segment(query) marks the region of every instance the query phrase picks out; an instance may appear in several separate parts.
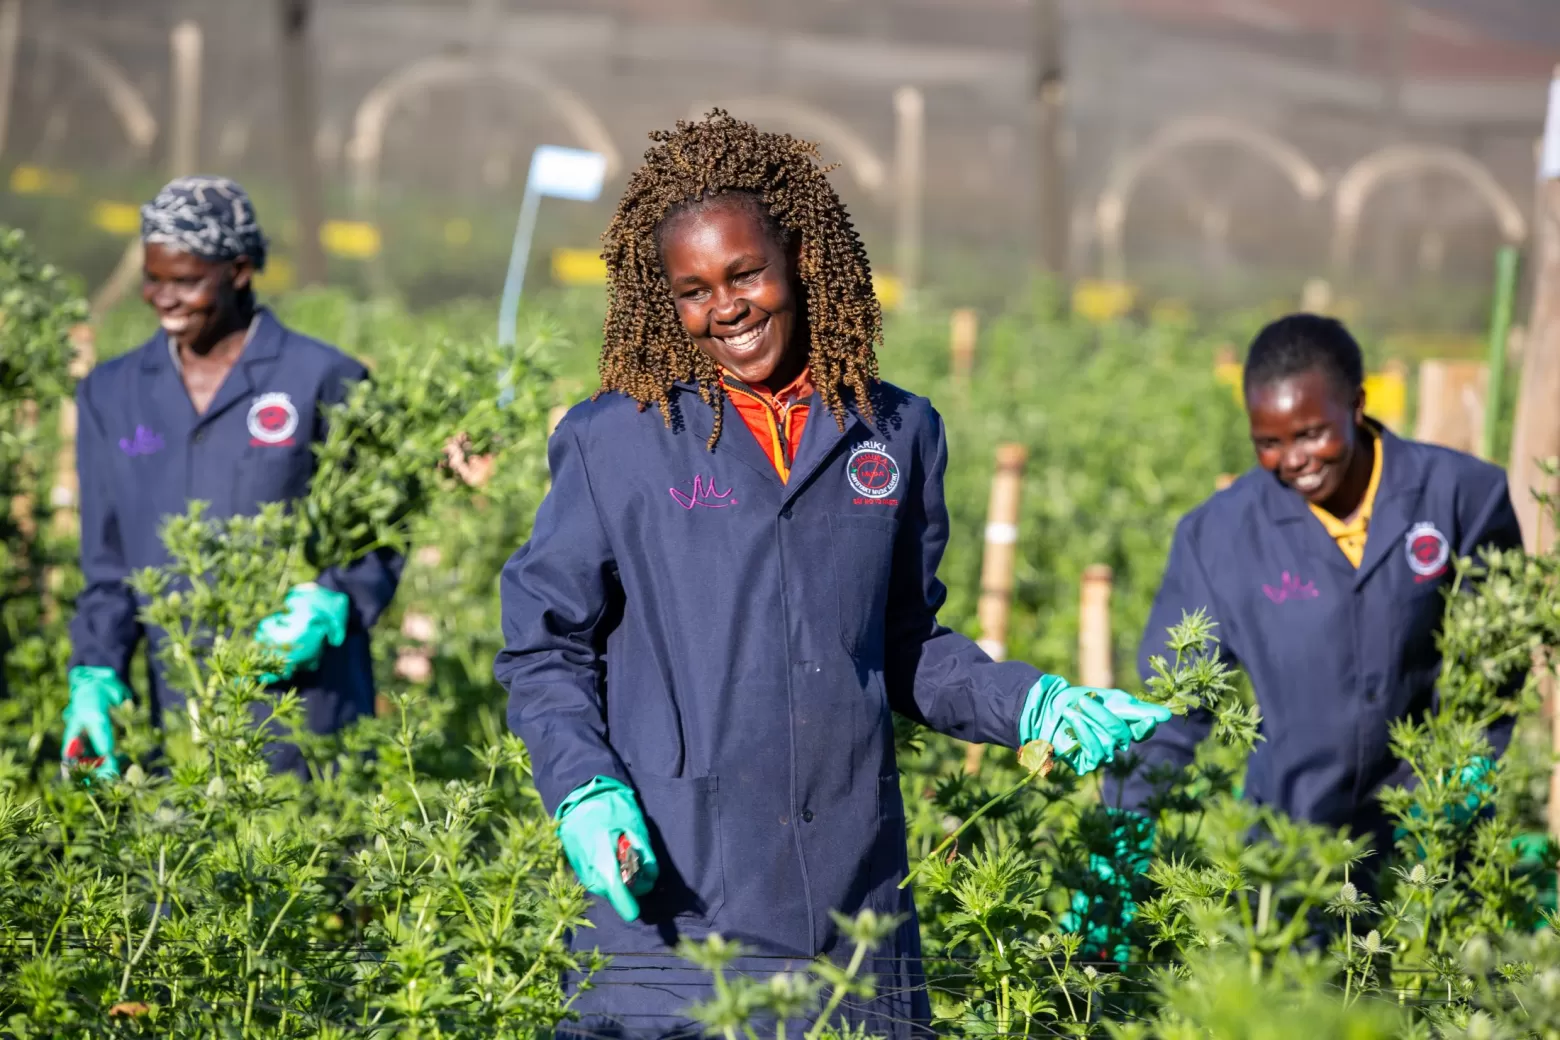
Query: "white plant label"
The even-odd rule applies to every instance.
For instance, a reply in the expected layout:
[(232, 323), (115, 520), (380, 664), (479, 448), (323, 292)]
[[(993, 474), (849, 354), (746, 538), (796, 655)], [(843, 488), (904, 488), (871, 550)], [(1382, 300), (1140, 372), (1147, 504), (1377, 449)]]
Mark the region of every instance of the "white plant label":
[(1560, 179), (1560, 77), (1551, 82), (1547, 116), (1539, 167), (1539, 176), (1541, 180)]

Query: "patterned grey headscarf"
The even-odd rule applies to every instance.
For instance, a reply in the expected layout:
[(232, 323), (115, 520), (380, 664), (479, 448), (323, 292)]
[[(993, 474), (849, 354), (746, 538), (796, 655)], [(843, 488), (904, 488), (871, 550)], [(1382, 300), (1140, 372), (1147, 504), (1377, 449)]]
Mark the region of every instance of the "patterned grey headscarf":
[(246, 255), (257, 271), (265, 268), (267, 241), (258, 224), (252, 203), (242, 187), (228, 178), (213, 176), (190, 176), (176, 179), (165, 186), (152, 201), (141, 208), (141, 238), (145, 244), (163, 244), (208, 260), (225, 261)]

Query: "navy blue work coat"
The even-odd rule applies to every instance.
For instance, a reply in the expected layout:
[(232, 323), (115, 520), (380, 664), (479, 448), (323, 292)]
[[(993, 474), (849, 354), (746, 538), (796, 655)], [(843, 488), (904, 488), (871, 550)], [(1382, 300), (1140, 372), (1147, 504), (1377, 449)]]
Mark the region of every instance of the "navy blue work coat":
[[(1501, 468), (1449, 449), (1399, 438), (1383, 429), (1382, 468), (1361, 567), (1354, 569), (1302, 497), (1265, 470), (1254, 469), (1181, 519), (1142, 644), (1140, 671), (1148, 679), (1152, 655), (1174, 656), (1165, 646), (1166, 631), (1186, 613), (1205, 608), (1215, 621), (1223, 660), (1247, 671), (1260, 709), (1262, 740), (1249, 759), (1246, 796), (1300, 819), (1343, 827), (1389, 848), (1390, 828), (1376, 798), (1379, 788), (1410, 783), (1412, 772), (1388, 750), (1390, 722), (1434, 710), (1441, 659), (1436, 643), (1457, 556), (1477, 556), (1477, 549), (1520, 547), (1521, 536)], [(1134, 750), (1147, 763), (1187, 764), (1212, 723), (1205, 715), (1173, 718)], [(1109, 795), (1135, 807), (1152, 792), (1141, 770)], [(1509, 737), (1509, 724), (1490, 734), (1499, 751)]]
[(548, 445), (553, 484), (536, 517), (532, 539), (511, 558), (500, 579), (505, 644), (494, 671), (509, 693), (509, 722), (530, 751), (536, 784), (548, 810), (595, 775), (617, 778), (638, 792), (660, 864), (660, 880), (635, 924), (625, 924), (600, 900), (576, 943), (614, 955), (614, 963), (576, 1003), (589, 1036), (664, 1037), (686, 1026), (685, 1006), (709, 995), (709, 976), (668, 956), (679, 937), (718, 932), (757, 951), (751, 969), (803, 966), (814, 955), (840, 953), (830, 911), (853, 915), (863, 908), (908, 915), (898, 935), (868, 968), (879, 976), (879, 999), (860, 1016), (871, 1032), (903, 1038), (928, 1016), (913, 903), (898, 887), (907, 869), (906, 837), (890, 714), (893, 710), (964, 740), (1014, 746), (1024, 697), (1040, 673), (1025, 664), (993, 662), (968, 638), (939, 626), (935, 616), (946, 595), (935, 574), (949, 533), (943, 490), (946, 448), (941, 420), (926, 400), (880, 383), (875, 422), (852, 408), (844, 433), (817, 395), (786, 486), (728, 400), (716, 449), (707, 449), (714, 413), (688, 386), (675, 391), (676, 423), (615, 393), (575, 406)]
[[(155, 651), (162, 634), (145, 630), (137, 614), (143, 605), (125, 581), (133, 571), (169, 561), (158, 532), (166, 518), (184, 513), (192, 500), (206, 500), (210, 519), (254, 514), (266, 503), (298, 499), (307, 493), (316, 462), (310, 446), (324, 434), (321, 406), (343, 400), (350, 384), (366, 376), (364, 366), (331, 347), (285, 328), (269, 311), (262, 310), (247, 344), (203, 415), (195, 412), (162, 330), (136, 350), (98, 366), (78, 385), (77, 461), (80, 487), (81, 563), (85, 581), (70, 628), (73, 646), (71, 665), (110, 666), (126, 681), (132, 656), (145, 636)], [(297, 673), (288, 683), (303, 695), (308, 726), (315, 732), (331, 732), (374, 708), (368, 630), (394, 595), (403, 561), (397, 554), (382, 552), (319, 575), (318, 583), (350, 596), (349, 632), (341, 648), (327, 648), (317, 671)], [(153, 653), (151, 703), (154, 719), (182, 702), (182, 694), (169, 688)], [(300, 768), (296, 749), (282, 745), (271, 755), (276, 768)]]

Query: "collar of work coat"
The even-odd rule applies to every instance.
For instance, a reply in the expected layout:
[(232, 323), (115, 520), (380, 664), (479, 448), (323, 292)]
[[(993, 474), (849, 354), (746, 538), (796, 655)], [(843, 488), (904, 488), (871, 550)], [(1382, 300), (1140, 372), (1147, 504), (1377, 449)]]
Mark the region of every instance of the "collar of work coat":
[(236, 405), (250, 402), (255, 394), (266, 387), (270, 367), (279, 360), (288, 332), (267, 307), (257, 309), (243, 349), (204, 413), (197, 413), (183, 384), (166, 332), (159, 329), (147, 347), (139, 351), (142, 371), (152, 377), (157, 411), (168, 420), (187, 422), (194, 429), (210, 424)]
[[(836, 449), (860, 426), (861, 432), (871, 432), (872, 425), (848, 394), (843, 428), (816, 390), (808, 399), (809, 417), (787, 481), (783, 482), (756, 439), (749, 434), (734, 405), (723, 395), (720, 402), (723, 409), (722, 432), (715, 450), (733, 458), (776, 485), (783, 485), (780, 507), (788, 505), (809, 486), (834, 455)], [(699, 395), (699, 387), (691, 382), (679, 381), (673, 384), (678, 392), (671, 397), (675, 424), (680, 420), (690, 432), (706, 442), (713, 429), (714, 411)]]
[[(1419, 508), (1428, 472), (1424, 453), (1406, 450), (1406, 443), (1384, 427), (1376, 424), (1375, 432), (1382, 440), (1382, 470), (1371, 516), (1363, 558), (1356, 574), (1354, 588), (1359, 589), (1391, 554), (1401, 551), (1403, 537), (1420, 517)], [(1317, 553), (1322, 558), (1346, 567), (1349, 562), (1337, 548), (1333, 539), (1313, 513), (1304, 497), (1270, 474), (1262, 480), (1261, 502), (1263, 511), (1278, 525), (1303, 525), (1314, 538), (1307, 538), (1307, 547), (1311, 541), (1332, 551)]]

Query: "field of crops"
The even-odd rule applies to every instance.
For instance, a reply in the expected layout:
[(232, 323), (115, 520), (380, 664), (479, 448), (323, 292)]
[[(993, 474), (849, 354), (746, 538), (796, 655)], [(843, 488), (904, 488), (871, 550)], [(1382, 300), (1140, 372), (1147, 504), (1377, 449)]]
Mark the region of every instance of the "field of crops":
[[(138, 576), (200, 722), (178, 715), (158, 734), (141, 705), (120, 708), (124, 750), (141, 762), (106, 788), (59, 775), (59, 741), (71, 596), (78, 585), (70, 508), (55, 497), (63, 405), (72, 387), (70, 333), (82, 311), (70, 287), (14, 237), (0, 240), (0, 474), (11, 509), (0, 520), (0, 573), (8, 692), (0, 702), (0, 1028), (5, 1036), (544, 1037), (564, 1014), (559, 973), (594, 967), (563, 944), (586, 906), (527, 777), (525, 748), (507, 732), (490, 664), (499, 639), (495, 576), (527, 531), (547, 481), (544, 448), (549, 410), (590, 390), (595, 317), (591, 301), (536, 308), (524, 317), (520, 350), (507, 356), (490, 342), (491, 308), (460, 304), (413, 316), (391, 303), (320, 292), (277, 301), (283, 319), (364, 359), (375, 375), (334, 417), (314, 488), (299, 508), (215, 524), (192, 512), (167, 528), (172, 568)], [(1460, 565), (1488, 571), (1448, 612), (1440, 715), (1394, 734), (1421, 783), (1390, 800), (1403, 837), (1370, 897), (1354, 885), (1362, 852), (1347, 839), (1240, 802), (1242, 756), (1257, 734), (1241, 684), (1205, 656), (1215, 632), (1189, 618), (1179, 654), (1144, 696), (1214, 711), (1220, 723), (1194, 769), (1160, 779), (1154, 856), (1137, 863), (1120, 848), (1095, 778), (1031, 774), (1013, 753), (992, 749), (977, 776), (965, 775), (963, 748), (906, 725), (898, 734), (915, 882), (940, 1036), (1560, 1037), (1560, 938), (1541, 910), (1540, 885), (1555, 856), (1517, 841), (1541, 816), (1549, 750), (1530, 727), (1479, 791), (1459, 773), (1493, 716), (1537, 716), (1535, 682), (1509, 702), (1498, 691), (1560, 635), (1559, 560), (1516, 555)], [(953, 536), (942, 574), (951, 591), (944, 621), (973, 635), (992, 452), (1004, 440), (1028, 447), (1009, 653), (1063, 674), (1076, 671), (1079, 577), (1091, 563), (1112, 567), (1116, 674), (1124, 686), (1176, 519), (1250, 458), (1236, 405), (1211, 374), (1217, 348), (1250, 333), (1256, 319), (1209, 330), (1168, 314), (1155, 323), (1087, 324), (1040, 290), (986, 324), (969, 380), (949, 374), (946, 315), (899, 316), (888, 327), (883, 375), (931, 397), (948, 419)], [(382, 712), (343, 734), (304, 742), (316, 781), (269, 775), (249, 715), (269, 660), (245, 634), (279, 603), (291, 579), (387, 543), (407, 548), (410, 562), (395, 606), (374, 634)], [(834, 968), (782, 987), (728, 982), (701, 1015), (716, 1036), (752, 1036), (763, 1013), (868, 984)], [(1139, 904), (1131, 929), (1102, 939), (1124, 964), (1102, 962), (1060, 923), (1077, 890)], [(489, 478), (474, 488), (441, 463), (454, 434), (494, 460)], [(131, 348), (151, 323), (129, 310), (97, 330), (99, 357)], [(1089, 859), (1111, 861), (1127, 890), (1102, 890)], [(711, 943), (686, 954), (716, 972), (731, 951)], [(870, 944), (877, 924), (862, 920), (853, 934)], [(283, 699), (277, 717), (295, 720), (299, 705)]]

